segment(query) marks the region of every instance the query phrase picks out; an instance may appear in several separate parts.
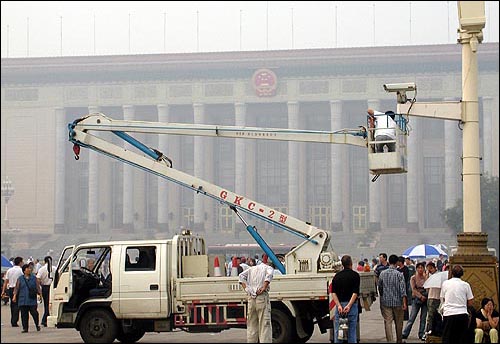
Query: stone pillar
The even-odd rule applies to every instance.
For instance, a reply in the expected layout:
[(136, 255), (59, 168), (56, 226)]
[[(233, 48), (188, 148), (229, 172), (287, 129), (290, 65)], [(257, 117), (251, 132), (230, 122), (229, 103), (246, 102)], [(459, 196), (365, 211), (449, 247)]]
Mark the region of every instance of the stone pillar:
[(492, 162), (492, 152), (495, 146), (494, 147), (492, 143), (493, 133), (493, 124), (492, 120), (493, 114), (492, 108), (493, 98), (491, 97), (483, 97), (483, 111), (482, 115), (483, 125), (482, 124), (483, 130), (483, 155), (482, 153), (483, 161), (483, 173), (487, 173), (491, 178), (493, 165)]
[(470, 283), (474, 296), (474, 308), (479, 309), (482, 298), (487, 297), (492, 297), (496, 306), (499, 301), (499, 275), (497, 265), (497, 258), (489, 253), (487, 248), (488, 238), (488, 233), (468, 233), (467, 232), (457, 234), (457, 250), (450, 258), (450, 270), (456, 265), (461, 265), (464, 270), (464, 275), (462, 279)]
[[(88, 224), (87, 224), (89, 233), (98, 233), (99, 231), (98, 221), (99, 207), (99, 195), (98, 197), (99, 189), (99, 154), (93, 150), (89, 150), (88, 180)], [(98, 113), (99, 111), (99, 106), (89, 106), (88, 109), (89, 114)]]
[[(245, 139), (235, 139), (235, 192), (240, 195), (245, 195), (245, 163), (246, 159), (245, 144)], [(246, 126), (246, 104), (237, 102), (235, 105), (235, 126), (239, 126), (243, 127)]]
[[(246, 173), (247, 169), (246, 162), (246, 144), (255, 140), (238, 139), (237, 137), (235, 140), (235, 193), (247, 197), (249, 197), (246, 192)], [(246, 127), (246, 103), (236, 102), (235, 105), (235, 126)], [(245, 230), (244, 224), (240, 221), (236, 219), (235, 226), (235, 231), (239, 232)]]
[[(499, 165), (500, 167), (499, 158), (499, 149), (493, 149), (493, 147), (499, 147), (500, 145), (499, 134), (494, 134), (492, 138), (492, 147), (491, 166), (492, 170), (491, 171), (491, 176), (499, 177)], [(499, 125), (500, 116), (498, 116), (498, 112), (499, 98), (497, 97), (493, 97), (490, 103), (490, 109), (492, 120), (492, 132), (496, 133), (500, 132)]]
[(55, 136), (56, 140), (55, 145), (55, 208), (54, 231), (57, 234), (66, 232), (65, 223), (65, 163), (66, 165), (65, 148), (67, 141), (68, 133), (65, 115), (65, 111), (63, 107), (55, 107), (55, 121), (56, 125), (55, 132)]
[[(343, 227), (342, 222), (342, 214), (343, 210), (342, 197), (342, 152), (344, 148), (340, 143), (331, 145), (331, 230), (336, 231), (342, 230)], [(333, 131), (342, 128), (342, 101), (338, 100), (330, 100), (331, 118), (331, 130)]]
[[(168, 198), (169, 194), (170, 184), (166, 179), (160, 177), (158, 180), (158, 190), (157, 188), (158, 196), (158, 226), (161, 232), (169, 231), (168, 225), (169, 207)], [(169, 109), (168, 105), (162, 104), (157, 105), (158, 113), (158, 121), (163, 123), (169, 122)], [(167, 156), (169, 156), (167, 152), (169, 147), (168, 142), (168, 135), (160, 134), (158, 138), (158, 150)]]
[[(124, 163), (123, 168), (123, 229), (132, 232), (134, 229), (134, 196), (133, 192), (134, 186), (134, 167)], [(123, 105), (123, 116), (124, 120), (134, 120), (135, 114), (135, 109), (133, 105)], [(125, 142), (124, 147), (129, 149), (133, 146)]]
[[(380, 179), (375, 182), (370, 181), (369, 186), (369, 230), (379, 230), (381, 227), (381, 190), (382, 190), (381, 186)], [(368, 104), (368, 108), (383, 112), (380, 108), (380, 100), (375, 99), (371, 99), (367, 102)]]
[[(206, 137), (203, 138), (204, 144), (203, 143), (204, 151), (203, 160), (204, 168), (204, 175), (203, 179), (213, 184), (215, 180), (214, 161), (214, 144), (215, 140), (221, 140), (217, 138)], [(205, 219), (204, 224), (205, 231), (214, 232), (215, 228), (215, 213), (216, 209), (215, 206), (217, 202), (210, 198), (205, 196), (201, 196), (203, 200), (204, 215)]]
[[(168, 182), (168, 189), (162, 190), (167, 193), (168, 190), (168, 209), (164, 209), (168, 212), (168, 230), (174, 233), (179, 231), (181, 224), (182, 215), (181, 206), (181, 191), (185, 188), (172, 182)], [(181, 139), (179, 135), (168, 135), (168, 148), (167, 152), (162, 152), (165, 154), (172, 160), (174, 168), (179, 166), (181, 159)]]
[[(204, 137), (194, 136), (194, 176), (205, 180), (204, 165), (206, 161), (205, 151), (204, 147), (205, 143)], [(204, 231), (205, 218), (204, 199), (205, 196), (194, 193), (194, 221), (193, 230), (200, 231)], [(193, 104), (194, 110), (194, 124), (205, 124), (205, 111), (204, 104), (196, 103)]]
[[(456, 164), (458, 152), (457, 141), (458, 130), (457, 121), (445, 120), (444, 123), (444, 140), (445, 162), (445, 207), (446, 209), (454, 207), (457, 199), (457, 190), (456, 186), (460, 170)], [(445, 98), (444, 101), (451, 101), (455, 98)]]
[[(300, 142), (289, 142), (288, 145), (289, 152), (288, 157), (289, 158), (288, 167), (289, 180), (288, 187), (288, 203), (289, 207), (288, 212), (292, 217), (300, 218), (299, 201), (299, 188), (300, 178), (299, 173), (300, 159), (299, 155), (300, 147), (299, 148)], [(290, 101), (287, 103), (288, 107), (288, 128), (293, 129), (299, 129), (299, 103), (296, 101)]]
[(418, 181), (419, 175), (419, 166), (421, 165), (419, 161), (420, 149), (420, 142), (418, 139), (420, 133), (419, 126), (420, 119), (416, 117), (410, 117), (409, 125), (412, 129), (409, 133), (407, 140), (408, 149), (407, 150), (408, 165), (407, 180), (407, 220), (409, 229), (419, 229), (419, 199), (423, 198), (419, 192), (420, 189)]
[[(255, 199), (257, 194), (256, 187), (256, 176), (258, 175), (256, 161), (256, 146), (257, 142), (253, 139), (244, 139), (245, 149), (245, 193), (247, 197), (251, 199)], [(256, 126), (256, 122), (255, 117), (246, 116), (245, 120), (246, 126)]]

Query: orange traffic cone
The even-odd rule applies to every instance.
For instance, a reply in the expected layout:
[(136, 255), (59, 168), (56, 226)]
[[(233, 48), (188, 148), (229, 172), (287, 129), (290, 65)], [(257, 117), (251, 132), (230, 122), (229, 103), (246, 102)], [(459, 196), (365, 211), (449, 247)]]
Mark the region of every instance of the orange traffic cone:
[(235, 257), (233, 257), (232, 262), (231, 276), (236, 276), (240, 275), (238, 273), (238, 267), (237, 258)]
[(218, 256), (215, 256), (214, 263), (214, 276), (217, 277), (221, 277), (222, 275), (222, 274), (221, 270)]
[(268, 255), (264, 253), (262, 256), (262, 262), (265, 264), (269, 263), (268, 262)]

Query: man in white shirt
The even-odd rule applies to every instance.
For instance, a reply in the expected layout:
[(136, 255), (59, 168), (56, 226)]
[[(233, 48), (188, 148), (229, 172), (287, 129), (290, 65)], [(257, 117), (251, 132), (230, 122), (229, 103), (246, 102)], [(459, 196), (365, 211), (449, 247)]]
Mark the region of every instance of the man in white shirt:
[(269, 285), (273, 278), (273, 268), (267, 264), (263, 263), (258, 265), (253, 266), (239, 274), (239, 281), (248, 296), (247, 321), (247, 343), (272, 343), (271, 307), (269, 296)]
[(49, 301), (50, 285), (52, 281), (52, 277), (49, 272), (49, 262), (53, 259), (49, 256), (46, 256), (44, 259), (45, 264), (38, 270), (36, 277), (40, 280), (40, 284), (42, 289), (42, 295), (44, 306), (44, 311), (41, 322), (41, 326), (47, 327), (47, 318), (49, 314)]
[(473, 295), (469, 283), (461, 280), (463, 273), (463, 268), (459, 265), (454, 265), (452, 271), (452, 278), (443, 282), (440, 297), (443, 304), (443, 324), (444, 326), (442, 338), (442, 343), (467, 343), (468, 339), (467, 333), (469, 317), (467, 307), (473, 305)]
[(24, 263), (23, 258), (21, 257), (16, 257), (14, 260), (14, 266), (8, 269), (5, 275), (5, 279), (2, 291), (2, 296), (6, 296), (6, 289), (8, 295), (10, 299), (11, 317), (11, 323), (12, 327), (19, 327), (18, 323), (19, 317), (19, 308), (17, 302), (13, 302), (14, 291), (18, 278), (23, 275), (21, 267)]

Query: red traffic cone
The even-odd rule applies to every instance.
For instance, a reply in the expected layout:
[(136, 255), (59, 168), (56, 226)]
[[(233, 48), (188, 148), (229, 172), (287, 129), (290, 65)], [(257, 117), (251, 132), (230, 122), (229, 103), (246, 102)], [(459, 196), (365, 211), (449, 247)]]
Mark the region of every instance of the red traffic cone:
[(235, 257), (233, 257), (232, 262), (231, 276), (238, 276), (238, 267), (237, 258)]
[(221, 277), (222, 275), (222, 274), (221, 270), (218, 256), (215, 256), (214, 263), (214, 276), (217, 277)]

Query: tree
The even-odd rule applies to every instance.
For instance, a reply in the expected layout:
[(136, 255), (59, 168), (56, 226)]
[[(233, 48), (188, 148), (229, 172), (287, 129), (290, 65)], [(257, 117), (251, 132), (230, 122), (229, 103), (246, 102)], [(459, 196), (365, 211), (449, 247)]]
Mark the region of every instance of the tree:
[[(497, 250), (497, 256), (499, 253), (499, 237), (498, 233), (499, 223), (499, 177), (491, 177), (487, 174), (482, 176), (480, 182), (481, 192), (481, 213), (482, 231), (488, 234), (488, 244)], [(463, 232), (463, 199), (459, 198), (454, 207), (446, 209), (441, 214), (449, 228), (458, 233)]]

